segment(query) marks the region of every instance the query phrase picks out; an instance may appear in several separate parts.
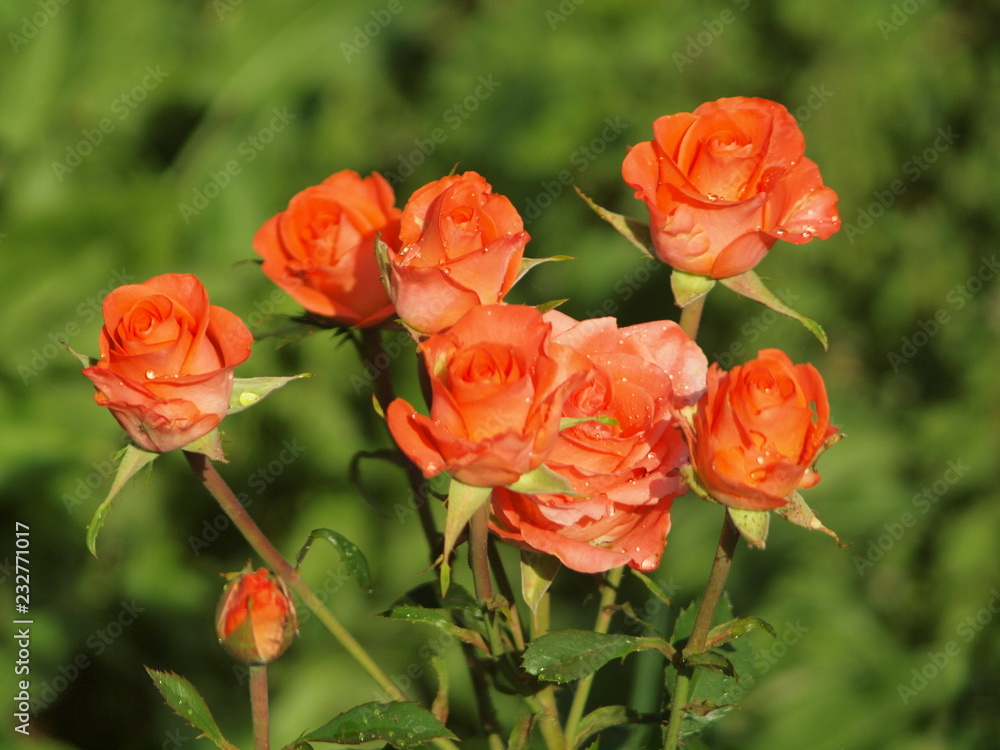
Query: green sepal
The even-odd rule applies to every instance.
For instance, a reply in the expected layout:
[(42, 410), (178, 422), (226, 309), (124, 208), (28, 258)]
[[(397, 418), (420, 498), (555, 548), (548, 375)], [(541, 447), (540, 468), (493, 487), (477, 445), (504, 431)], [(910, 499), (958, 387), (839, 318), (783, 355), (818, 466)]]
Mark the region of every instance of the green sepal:
[(207, 705), (197, 689), (185, 678), (174, 673), (160, 671), (144, 667), (168, 705), (183, 719), (194, 728), (202, 732), (201, 736), (211, 741), (222, 750), (239, 750), (224, 738)]
[(515, 718), (507, 745), (507, 750), (529, 750), (530, 744), (531, 731), (535, 720), (535, 715), (528, 713), (518, 713)]
[(534, 306), (540, 313), (544, 314), (551, 310), (556, 309), (569, 300), (569, 298), (563, 298), (548, 301)]
[(682, 309), (697, 301), (707, 295), (715, 285), (716, 281), (710, 277), (698, 275), (674, 269), (671, 274), (670, 282), (676, 305)]
[(182, 447), (183, 451), (191, 453), (198, 453), (204, 455), (210, 459), (216, 461), (223, 463), (228, 463), (225, 457), (222, 442), (221, 433), (217, 427), (205, 435)]
[(577, 260), (574, 257), (566, 255), (557, 255), (541, 258), (522, 258), (517, 275), (514, 282), (516, 283), (527, 274), (528, 271), (543, 263), (550, 262), (559, 262)]
[(713, 670), (730, 677), (736, 677), (735, 667), (729, 659), (718, 651), (712, 650), (705, 650), (697, 653), (684, 655), (684, 662), (688, 667)]
[(128, 480), (142, 468), (157, 458), (161, 454), (154, 452), (146, 451), (131, 443), (117, 455), (118, 465), (116, 474), (108, 494), (95, 512), (87, 528), (86, 535), (87, 548), (93, 556), (97, 557), (96, 546), (98, 533), (112, 507), (114, 498)]
[(719, 280), (722, 284), (739, 294), (754, 300), (779, 313), (798, 321), (818, 339), (822, 345), (825, 351), (828, 347), (828, 338), (824, 330), (818, 323), (799, 313), (784, 303), (767, 287), (752, 269), (741, 274)]
[(67, 351), (78, 359), (81, 363), (86, 368), (96, 365), (101, 359), (78, 353), (64, 341), (60, 342)]
[(374, 248), (375, 257), (380, 273), (380, 278), (387, 294), (392, 298), (391, 280), (391, 262), (389, 258), (389, 247), (381, 238), (381, 233), (376, 233)]
[(506, 486), (509, 490), (525, 494), (555, 494), (576, 495), (573, 487), (569, 481), (543, 464), (537, 468), (520, 476), (516, 482)]
[(550, 587), (562, 564), (560, 560), (554, 556), (530, 550), (520, 550), (521, 587), (522, 595), (525, 602), (533, 612), (537, 614), (537, 608)]
[(524, 654), (523, 665), (527, 672), (547, 682), (569, 683), (593, 673), (613, 659), (622, 658), (636, 651), (649, 650), (659, 650), (671, 659), (675, 653), (673, 647), (663, 639), (652, 637), (638, 637), (619, 634), (611, 634), (580, 630), (557, 630), (537, 638), (529, 645)]
[(326, 539), (338, 552), (342, 560), (347, 566), (350, 573), (364, 591), (370, 593), (372, 589), (370, 569), (366, 558), (360, 548), (341, 534), (328, 528), (320, 528), (312, 531), (310, 535), (299, 552), (296, 561), (296, 569), (300, 568), (304, 559), (315, 539)]
[(751, 510), (728, 508), (727, 512), (737, 529), (750, 546), (764, 550), (769, 529), (769, 510)]
[(604, 415), (599, 416), (572, 418), (561, 418), (560, 423), (559, 430), (562, 431), (579, 424), (586, 422), (595, 422), (609, 426), (616, 426), (621, 423), (612, 417)]
[(832, 537), (840, 548), (851, 546), (841, 542), (837, 534), (822, 523), (815, 515), (798, 491), (795, 491), (787, 497), (788, 505), (775, 509), (775, 513), (791, 523), (813, 531), (820, 531)]
[(656, 256), (648, 224), (610, 211), (599, 206), (578, 188), (574, 186), (577, 193), (597, 215), (609, 224), (632, 244), (646, 255), (655, 258)]
[(235, 378), (227, 414), (233, 414), (244, 410), (254, 405), (275, 390), (294, 380), (303, 378), (312, 377), (312, 373), (302, 373), (297, 375), (285, 377), (269, 377)]
[(415, 703), (405, 702), (393, 702), (387, 703), (369, 702), (343, 712), (321, 727), (301, 736), (296, 744), (308, 742), (326, 742), (344, 745), (354, 745), (377, 740), (382, 741), (402, 750), (418, 747), (435, 739), (458, 739), (443, 724), (428, 711)]
[(475, 512), (488, 502), (492, 492), (491, 487), (476, 487), (463, 484), (453, 477), (450, 484), (445, 522), (444, 541), (440, 576), (442, 595), (446, 594), (451, 581), (450, 557), (459, 536)]

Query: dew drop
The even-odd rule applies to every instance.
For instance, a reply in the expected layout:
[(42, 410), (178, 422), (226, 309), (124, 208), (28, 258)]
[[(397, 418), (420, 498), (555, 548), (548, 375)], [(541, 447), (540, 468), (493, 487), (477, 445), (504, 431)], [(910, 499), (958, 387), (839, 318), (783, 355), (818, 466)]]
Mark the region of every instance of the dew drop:
[(756, 463), (759, 465), (763, 465), (765, 461), (764, 457), (759, 455), (756, 459)]
[(240, 394), (238, 400), (241, 406), (248, 406), (253, 403), (259, 400), (260, 396), (256, 393), (249, 391), (247, 391)]
[(150, 369), (146, 371), (145, 376), (146, 378), (151, 380), (156, 378), (156, 373), (154, 370)]
[(451, 273), (451, 269), (449, 268), (445, 268), (444, 267), (443, 272), (446, 275), (450, 275)]
[(783, 237), (787, 234), (787, 230), (783, 228), (777, 228), (774, 230), (774, 234), (779, 237)]
[(706, 194), (707, 199), (712, 202), (716, 202), (723, 199), (722, 198), (722, 197), (718, 195), (710, 193)]
[(646, 458), (649, 460), (655, 460), (657, 457), (656, 453), (652, 451), (648, 453)]

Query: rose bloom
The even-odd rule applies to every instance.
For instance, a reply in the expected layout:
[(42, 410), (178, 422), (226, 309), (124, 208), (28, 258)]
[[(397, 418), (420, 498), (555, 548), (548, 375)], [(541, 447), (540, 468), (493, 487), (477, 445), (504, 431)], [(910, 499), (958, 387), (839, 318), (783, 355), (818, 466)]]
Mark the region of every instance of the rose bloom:
[(344, 325), (363, 327), (373, 326), (391, 316), (394, 309), (382, 282), (375, 252), (376, 235), (390, 246), (398, 244), (399, 209), (394, 207), (394, 193), (388, 182), (378, 172), (362, 179), (356, 172), (344, 170), (294, 196), (286, 209), (265, 222), (253, 239), (254, 250), (263, 258), (262, 272), (309, 312), (330, 318)]
[(563, 429), (545, 465), (570, 480), (576, 495), (525, 495), (499, 487), (492, 495), (492, 531), (516, 545), (555, 555), (570, 569), (593, 574), (626, 564), (645, 572), (658, 567), (670, 525), (671, 499), (687, 491), (678, 471), (689, 457), (675, 414), (677, 409), (694, 403), (704, 391), (707, 361), (703, 353), (675, 322), (660, 321), (620, 328), (612, 317), (577, 322), (554, 310), (544, 316), (554, 326), (553, 342), (570, 347), (589, 359), (597, 374), (574, 391), (563, 407), (564, 418), (610, 417), (616, 424), (585, 420)]
[(297, 624), (294, 605), (284, 583), (270, 574), (264, 567), (254, 572), (248, 570), (235, 575), (226, 586), (217, 608), (216, 629), (220, 642), (235, 657), (251, 664), (262, 664), (270, 662), (281, 656), (291, 644), (296, 634)]
[(725, 372), (714, 362), (708, 373), (706, 394), (699, 401), (689, 436), (692, 464), (706, 490), (721, 503), (739, 509), (766, 510), (784, 506), (788, 495), (796, 490), (813, 487), (821, 477), (812, 467), (821, 451), (837, 439), (838, 429), (829, 423), (829, 407), (824, 381), (811, 364), (794, 365), (783, 351), (765, 348), (754, 360)]
[(466, 485), (489, 487), (513, 483), (523, 474), (539, 467), (552, 449), (559, 430), (564, 398), (589, 375), (590, 363), (569, 349), (550, 342), (551, 327), (533, 307), (512, 305), (475, 306), (447, 331), (432, 335), (420, 344), (432, 390), (430, 417), (419, 414), (406, 400), (396, 399), (387, 410), (387, 424), (397, 444), (428, 478), (444, 471)]
[(237, 315), (209, 303), (207, 292), (195, 275), (166, 273), (139, 284), (120, 286), (107, 295), (103, 303), (104, 322), (99, 341), (101, 360), (82, 371), (96, 386), (95, 402), (109, 409), (136, 445), (147, 451), (162, 452), (180, 448), (211, 432), (227, 413), (234, 379), (233, 368), (248, 359), (253, 337)]
[(390, 292), (399, 317), (411, 328), (426, 334), (437, 332), (453, 324), (472, 306), (499, 304), (518, 277), (525, 245), (529, 239), (520, 216), (508, 198), (491, 192), (491, 186), (476, 172), (467, 172), (460, 175), (449, 176), (424, 186), (413, 194), (401, 213), (400, 249), (390, 248)]
[(652, 239), (658, 259), (681, 271), (718, 279), (737, 275), (754, 268), (779, 238), (800, 245), (816, 237), (825, 239), (840, 228), (836, 192), (824, 186), (817, 165), (804, 156), (804, 138), (794, 118), (782, 105), (763, 99), (736, 97), (703, 104), (693, 112), (664, 116), (653, 122), (654, 140), (635, 145), (623, 159), (622, 177), (649, 209)]

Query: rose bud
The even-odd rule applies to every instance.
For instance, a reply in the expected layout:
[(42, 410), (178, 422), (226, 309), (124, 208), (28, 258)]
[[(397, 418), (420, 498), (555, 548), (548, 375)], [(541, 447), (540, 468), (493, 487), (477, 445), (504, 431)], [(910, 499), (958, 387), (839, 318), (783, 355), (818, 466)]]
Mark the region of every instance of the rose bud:
[(714, 362), (708, 372), (706, 392), (699, 401), (692, 422), (685, 425), (693, 467), (703, 489), (717, 501), (733, 508), (748, 510), (769, 510), (785, 506), (789, 495), (797, 490), (814, 486), (821, 477), (812, 467), (820, 453), (838, 438), (838, 429), (829, 423), (829, 405), (823, 379), (811, 364), (794, 365), (783, 351), (765, 348), (754, 360), (725, 372)]
[(653, 123), (654, 140), (635, 145), (626, 155), (622, 168), (623, 179), (648, 207), (652, 240), (658, 258), (672, 267), (688, 273), (719, 279), (734, 276), (754, 268), (779, 238), (799, 245), (818, 237), (824, 240), (840, 228), (836, 192), (824, 186), (816, 163), (804, 157), (805, 140), (793, 116), (779, 103), (757, 98), (733, 97), (703, 104), (692, 112), (661, 117)]
[(297, 622), (294, 604), (284, 583), (264, 568), (253, 571), (248, 569), (232, 575), (220, 600), (216, 615), (216, 629), (220, 642), (233, 656), (250, 664), (264, 664), (279, 658), (293, 641), (297, 632)]
[(390, 247), (397, 247), (400, 210), (395, 207), (393, 189), (378, 172), (364, 178), (348, 169), (331, 176), (318, 185), (309, 187), (294, 196), (286, 209), (265, 222), (253, 238), (254, 249), (263, 259), (262, 271), (277, 285), (311, 313), (331, 319), (342, 325), (364, 328), (376, 325), (393, 314), (393, 307), (381, 279), (374, 248), (377, 236)]
[(101, 358), (96, 364), (82, 371), (96, 386), (95, 402), (109, 409), (137, 446), (150, 452), (164, 452), (183, 447), (211, 432), (227, 413), (234, 380), (234, 367), (249, 358), (253, 335), (235, 314), (209, 303), (207, 292), (197, 277), (187, 274), (164, 274), (140, 284), (122, 285), (108, 294), (103, 303), (104, 324), (99, 339)]
[(484, 178), (474, 171), (442, 178), (417, 190), (404, 207), (400, 221), (400, 248), (389, 247), (389, 277), (390, 293), (398, 315), (408, 327), (425, 334), (435, 333), (452, 325), (472, 306), (499, 304), (518, 278), (528, 233), (523, 230), (523, 221), (509, 199), (493, 192)]

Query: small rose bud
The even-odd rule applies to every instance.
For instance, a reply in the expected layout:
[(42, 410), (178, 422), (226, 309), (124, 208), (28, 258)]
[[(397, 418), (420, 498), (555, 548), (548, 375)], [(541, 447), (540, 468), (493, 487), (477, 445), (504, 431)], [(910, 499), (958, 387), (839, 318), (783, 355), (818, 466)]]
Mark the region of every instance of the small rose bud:
[(273, 661), (283, 654), (294, 639), (297, 631), (297, 620), (294, 606), (285, 583), (264, 568), (252, 572), (249, 568), (231, 575), (220, 600), (216, 616), (216, 630), (221, 643), (233, 656), (250, 664), (263, 664)]

